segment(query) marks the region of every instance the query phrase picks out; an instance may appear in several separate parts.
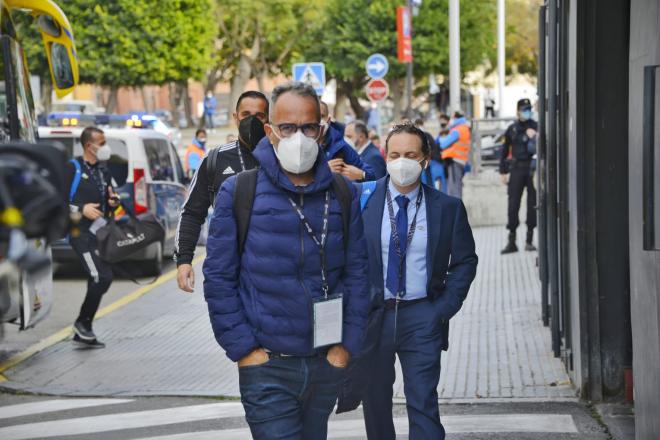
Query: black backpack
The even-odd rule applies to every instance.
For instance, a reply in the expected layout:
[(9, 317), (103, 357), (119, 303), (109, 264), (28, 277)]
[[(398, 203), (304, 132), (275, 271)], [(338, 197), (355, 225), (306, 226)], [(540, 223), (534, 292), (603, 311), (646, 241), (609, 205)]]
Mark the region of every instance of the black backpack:
[[(258, 169), (252, 169), (237, 174), (233, 197), (233, 209), (237, 225), (237, 239), (239, 255), (243, 252), (248, 231), (257, 183)], [(333, 174), (332, 188), (341, 206), (341, 211), (343, 230), (343, 238), (344, 250), (347, 250), (349, 235), (349, 230), (352, 196), (347, 182), (340, 174)]]
[(207, 159), (207, 167), (208, 189), (212, 208), (215, 204), (215, 197), (217, 192), (218, 186), (218, 180), (217, 165), (219, 152), (219, 148), (213, 148), (208, 152)]

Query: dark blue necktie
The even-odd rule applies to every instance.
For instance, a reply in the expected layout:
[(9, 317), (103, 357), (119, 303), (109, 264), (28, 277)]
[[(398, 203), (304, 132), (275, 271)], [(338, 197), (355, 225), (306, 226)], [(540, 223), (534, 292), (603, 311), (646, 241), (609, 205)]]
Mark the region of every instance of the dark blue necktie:
[[(405, 275), (406, 271), (405, 258), (401, 266), (401, 259), (397, 251), (394, 236), (394, 231), (392, 231), (390, 239), (388, 259), (388, 267), (387, 272), (386, 285), (390, 292), (396, 296), (399, 291), (402, 297), (405, 293), (406, 279)], [(395, 220), (401, 249), (400, 254), (404, 255), (407, 243), (408, 223), (407, 208), (410, 200), (405, 196), (399, 195), (395, 199), (399, 207)], [(399, 285), (399, 272), (400, 266), (402, 270), (401, 285)]]

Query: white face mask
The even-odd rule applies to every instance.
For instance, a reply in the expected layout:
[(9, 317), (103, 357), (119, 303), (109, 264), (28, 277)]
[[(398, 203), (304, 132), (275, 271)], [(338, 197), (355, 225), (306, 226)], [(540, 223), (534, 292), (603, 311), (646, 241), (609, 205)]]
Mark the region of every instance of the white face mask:
[(344, 137), (344, 140), (351, 148), (356, 149), (355, 144), (350, 138), (346, 137)]
[(106, 161), (110, 159), (112, 152), (110, 146), (106, 144), (106, 145), (101, 146), (97, 151), (96, 149), (96, 156), (99, 161)]
[(301, 131), (297, 131), (293, 136), (286, 138), (281, 138), (278, 146), (274, 150), (282, 168), (287, 171), (294, 174), (301, 174), (310, 170), (313, 166), (317, 158), (319, 149), (315, 139), (305, 136)]
[(388, 162), (387, 163), (387, 170), (394, 183), (403, 187), (414, 184), (420, 177), (422, 170), (420, 163), (414, 160), (406, 158), (399, 158)]

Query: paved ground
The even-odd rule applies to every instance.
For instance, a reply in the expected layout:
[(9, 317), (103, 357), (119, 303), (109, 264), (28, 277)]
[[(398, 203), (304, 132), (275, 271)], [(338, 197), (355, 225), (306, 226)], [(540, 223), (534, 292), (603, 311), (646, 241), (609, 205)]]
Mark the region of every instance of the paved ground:
[[(244, 440), (250, 438), (240, 402), (225, 402), (201, 398), (75, 399), (57, 399), (40, 397), (0, 395), (0, 439), (13, 440), (34, 438), (60, 440), (120, 440), (137, 439), (166, 440)], [(609, 438), (608, 434), (592, 417), (589, 408), (579, 403), (555, 403), (462, 404), (441, 404), (440, 409), (449, 440), (521, 440), (526, 439), (579, 440), (604, 440)], [(331, 417), (329, 428), (329, 439), (364, 439), (365, 435), (361, 410)], [(398, 438), (407, 438), (407, 419), (404, 405), (395, 405), (394, 417)]]
[[(18, 326), (11, 324), (5, 324), (5, 330), (0, 349), (0, 362), (5, 361), (13, 355), (22, 351), (66, 327), (71, 325), (75, 320), (84, 299), (86, 284), (83, 271), (78, 264), (66, 265), (57, 271), (54, 281), (54, 301), (50, 314), (33, 328), (23, 331), (18, 331)], [(129, 280), (116, 277), (110, 289), (105, 295), (101, 304), (102, 308), (120, 299), (140, 287)], [(164, 273), (174, 268), (174, 262), (167, 261), (164, 266)]]
[[(97, 321), (96, 329), (108, 346), (104, 351), (77, 351), (68, 340), (53, 345), (4, 373), (9, 380), (0, 385), (6, 388), (37, 393), (76, 396), (137, 396), (160, 395), (205, 396), (238, 396), (237, 370), (214, 341), (200, 287), (193, 296), (178, 292), (173, 279), (162, 284), (133, 303)], [(551, 356), (549, 332), (541, 326), (538, 290), (534, 265), (535, 255), (531, 253), (500, 257), (499, 252), (505, 236), (502, 228), (475, 228), (481, 262), (476, 282), (463, 309), (451, 323), (449, 351), (443, 355), (443, 372), (439, 388), (440, 398), (449, 402), (487, 398), (491, 399), (534, 398), (538, 399), (569, 398), (575, 395), (560, 361)], [(395, 397), (403, 398), (403, 383), (399, 379), (395, 385)]]

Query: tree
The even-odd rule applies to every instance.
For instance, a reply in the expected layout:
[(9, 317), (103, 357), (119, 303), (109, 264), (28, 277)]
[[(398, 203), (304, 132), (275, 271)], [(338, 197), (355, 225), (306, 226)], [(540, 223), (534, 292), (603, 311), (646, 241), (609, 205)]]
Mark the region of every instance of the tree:
[(139, 87), (151, 84), (164, 84), (170, 82), (185, 84), (189, 78), (201, 78), (208, 62), (216, 30), (213, 18), (213, 3), (209, 0), (144, 0), (140, 2), (129, 0), (114, 0), (110, 2), (100, 2), (93, 0), (77, 0), (67, 2), (62, 6), (73, 27), (79, 61), (81, 82), (109, 87), (111, 91), (106, 107), (110, 113), (116, 105), (116, 92), (120, 86)]
[[(301, 51), (307, 60), (317, 59), (325, 61), (327, 71), (338, 81), (338, 94), (348, 97), (355, 114), (362, 117), (363, 111), (357, 98), (363, 95), (363, 88), (367, 80), (364, 64), (368, 56), (377, 51), (387, 56), (391, 67), (386, 79), (390, 84), (396, 110), (400, 110), (405, 74), (405, 65), (397, 61), (396, 7), (406, 3), (399, 0), (354, 0), (347, 2), (340, 0), (330, 0), (323, 15), (325, 19), (319, 22), (310, 36), (304, 43), (305, 48)], [(432, 73), (448, 73), (448, 0), (425, 0), (417, 16), (413, 18), (413, 38), (414, 74), (420, 78)], [(473, 0), (461, 3), (461, 64), (462, 72), (470, 71), (490, 57), (495, 56), (496, 6), (492, 0)]]
[(290, 57), (301, 36), (309, 29), (314, 22), (319, 20), (322, 10), (323, 0), (282, 0), (275, 2), (267, 0), (255, 0), (248, 2), (240, 0), (218, 0), (218, 7), (220, 12), (219, 27), (219, 42), (216, 46), (216, 50), (225, 56), (216, 56), (216, 68), (209, 73), (215, 75), (222, 71), (230, 71), (232, 79), (231, 102), (235, 102), (250, 78), (256, 77), (262, 92), (264, 88), (264, 80), (267, 76), (280, 73), (283, 67), (289, 64)]
[(538, 29), (538, 15), (539, 7), (543, 4), (543, 0), (507, 0), (506, 5), (506, 66), (507, 74), (517, 73), (533, 75), (537, 75), (538, 69), (539, 46)]

